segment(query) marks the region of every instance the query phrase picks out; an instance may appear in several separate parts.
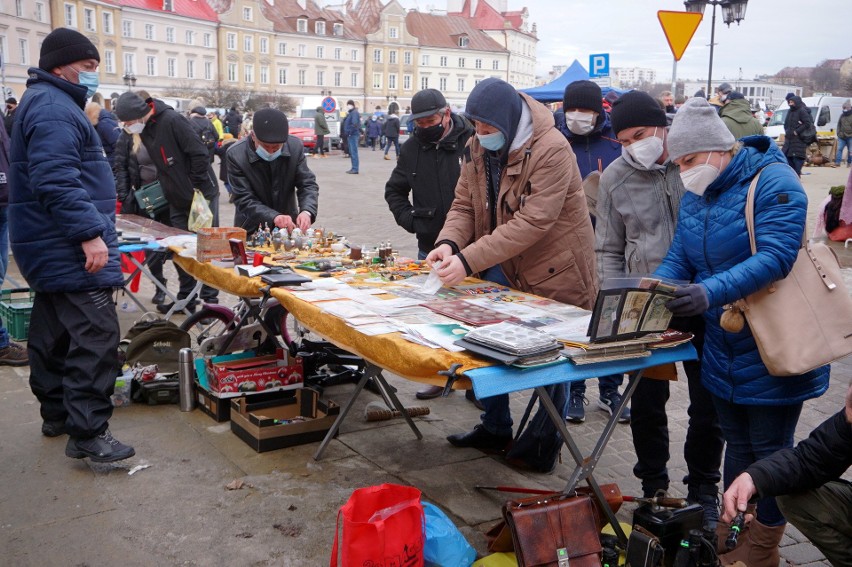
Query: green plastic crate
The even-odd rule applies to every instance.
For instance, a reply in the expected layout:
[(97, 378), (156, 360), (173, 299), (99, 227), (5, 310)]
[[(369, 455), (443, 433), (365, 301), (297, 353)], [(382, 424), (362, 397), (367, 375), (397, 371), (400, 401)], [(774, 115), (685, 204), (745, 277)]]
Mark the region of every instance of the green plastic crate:
[(16, 340), (27, 340), (31, 314), (35, 293), (28, 288), (18, 288), (16, 289), (6, 289), (0, 290), (0, 314), (10, 336)]

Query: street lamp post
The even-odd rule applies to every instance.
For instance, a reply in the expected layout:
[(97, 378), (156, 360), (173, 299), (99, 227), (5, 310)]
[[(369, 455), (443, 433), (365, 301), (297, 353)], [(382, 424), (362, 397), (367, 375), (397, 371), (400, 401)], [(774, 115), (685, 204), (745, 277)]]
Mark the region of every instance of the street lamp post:
[(733, 22), (739, 23), (744, 19), (748, 0), (684, 0), (684, 6), (688, 12), (704, 13), (707, 4), (712, 5), (711, 36), (709, 66), (706, 93), (709, 99), (711, 95), (713, 61), (715, 38), (716, 6), (721, 4), (722, 10), (722, 14), (724, 23), (729, 26)]
[(123, 79), (124, 83), (127, 87), (127, 90), (130, 91), (132, 87), (136, 86), (137, 79), (134, 74), (128, 72), (123, 75), (122, 79)]

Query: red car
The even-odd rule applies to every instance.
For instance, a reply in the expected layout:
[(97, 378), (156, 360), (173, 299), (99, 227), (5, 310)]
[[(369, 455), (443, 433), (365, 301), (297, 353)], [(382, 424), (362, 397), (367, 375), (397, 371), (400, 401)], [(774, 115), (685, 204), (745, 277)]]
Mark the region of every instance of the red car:
[(294, 118), (289, 121), (289, 133), (290, 135), (298, 138), (303, 144), (305, 148), (314, 149), (316, 144), (316, 137), (314, 131), (314, 118)]

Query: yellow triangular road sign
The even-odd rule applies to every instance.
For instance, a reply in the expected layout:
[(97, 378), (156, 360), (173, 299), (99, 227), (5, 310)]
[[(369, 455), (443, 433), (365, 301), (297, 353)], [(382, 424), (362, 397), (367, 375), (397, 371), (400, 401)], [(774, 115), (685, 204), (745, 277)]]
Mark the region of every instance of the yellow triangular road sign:
[(702, 20), (703, 14), (695, 12), (663, 11), (658, 11), (658, 18), (665, 34), (675, 60), (679, 61), (683, 55), (694, 34)]

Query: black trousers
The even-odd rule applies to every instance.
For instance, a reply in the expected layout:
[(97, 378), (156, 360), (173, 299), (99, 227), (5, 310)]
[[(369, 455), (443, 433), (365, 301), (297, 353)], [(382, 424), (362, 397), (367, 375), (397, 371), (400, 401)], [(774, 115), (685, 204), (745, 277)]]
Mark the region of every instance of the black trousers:
[[(179, 280), (179, 290), (177, 295), (178, 299), (184, 299), (190, 295), (196, 284), (196, 280), (177, 265), (175, 263), (175, 268), (177, 272)], [(188, 222), (189, 210), (180, 210), (170, 205), (170, 226), (184, 230), (188, 230)], [(219, 290), (209, 286), (203, 285), (200, 292), (201, 301), (217, 303), (218, 299)], [(210, 203), (210, 208), (214, 215), (213, 226), (218, 226), (218, 195)]]
[[(684, 318), (673, 318), (670, 327), (678, 330), (693, 332), (695, 337), (692, 342), (698, 353), (699, 360), (682, 362), (687, 377), (690, 403), (687, 412), (689, 419), (684, 449), (688, 475), (684, 480), (692, 497), (697, 494), (699, 486), (717, 485), (721, 478), (720, 472), (724, 442), (711, 395), (701, 383), (701, 358), (704, 341), (704, 322), (701, 316)], [(668, 380), (641, 379), (631, 400), (631, 427), (637, 462), (633, 470), (635, 476), (641, 479), (644, 496), (652, 496), (657, 489), (667, 490), (669, 485), (667, 465), (670, 456), (669, 447), (669, 433), (666, 406), (670, 393)]]
[(101, 434), (107, 429), (113, 409), (110, 398), (113, 392), (119, 366), (117, 353), (120, 331), (111, 288), (85, 292), (61, 293), (35, 293), (27, 346), (30, 365), (30, 388), (40, 402), (41, 417), (46, 421), (64, 421), (69, 436), (86, 438)]

